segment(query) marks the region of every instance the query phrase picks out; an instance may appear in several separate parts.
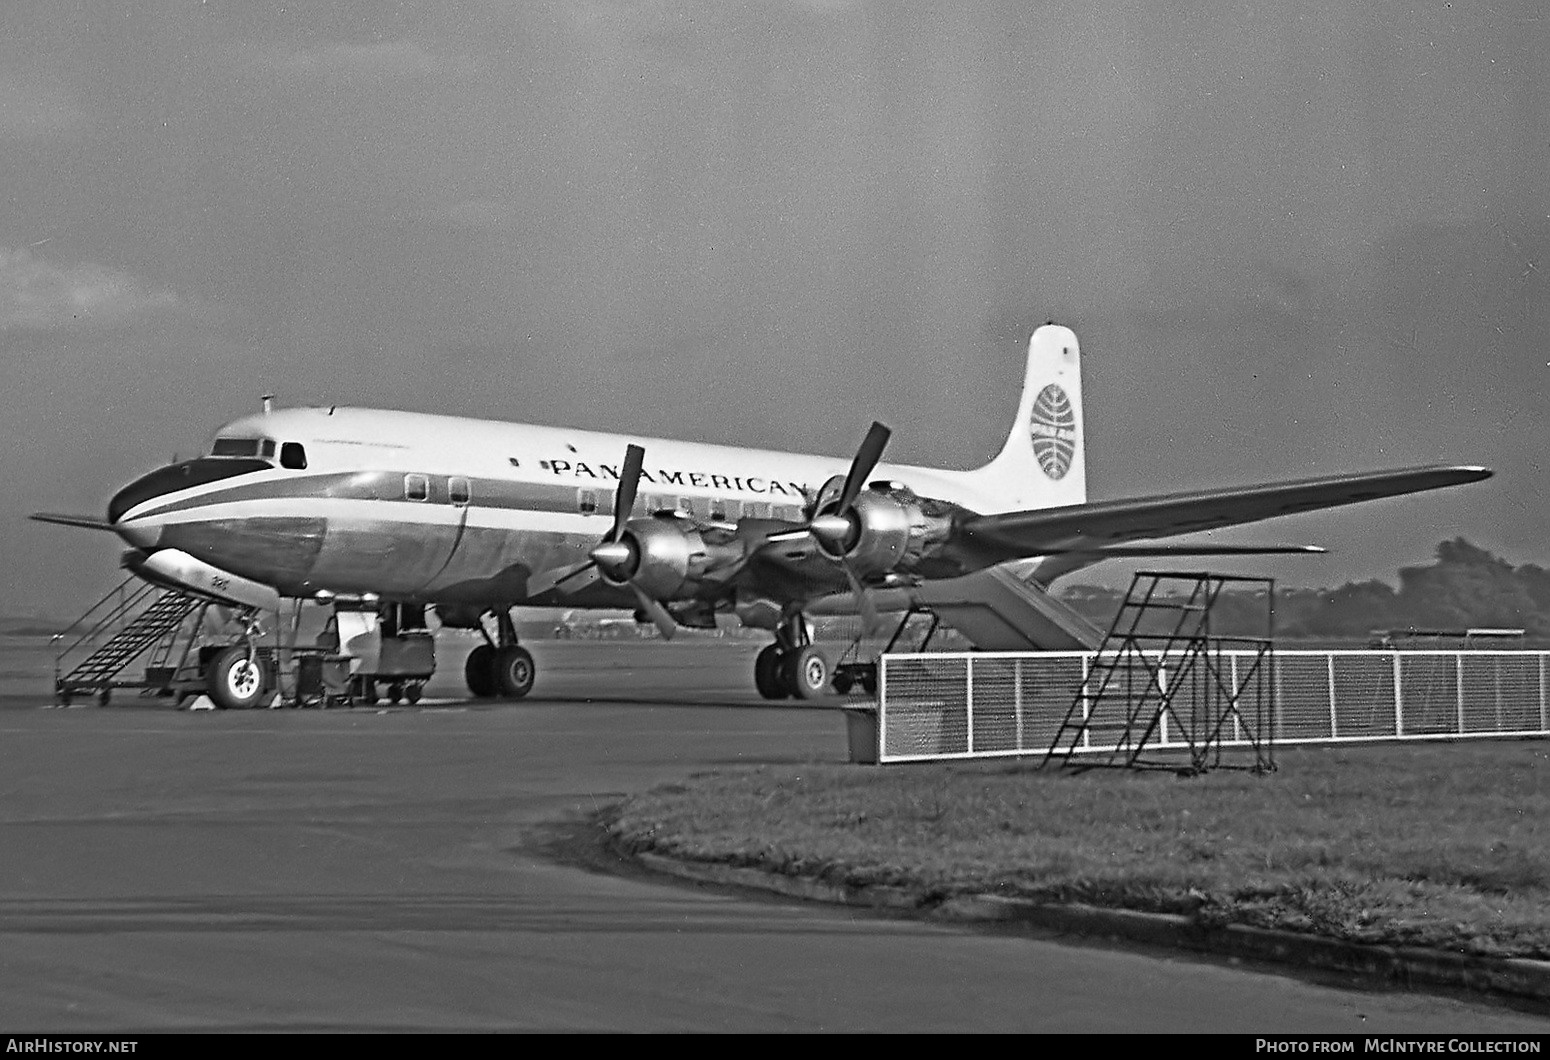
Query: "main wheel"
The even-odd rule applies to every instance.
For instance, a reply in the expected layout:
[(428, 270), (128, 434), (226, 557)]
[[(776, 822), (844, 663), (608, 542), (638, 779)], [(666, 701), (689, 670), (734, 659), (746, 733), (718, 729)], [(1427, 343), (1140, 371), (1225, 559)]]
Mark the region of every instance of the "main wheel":
[(465, 681), (471, 694), (480, 698), (488, 698), (496, 695), (496, 681), (494, 667), (495, 649), (487, 644), (480, 644), (471, 651), (465, 663)]
[(853, 686), (854, 682), (853, 676), (849, 673), (844, 671), (839, 671), (833, 676), (832, 685), (834, 691), (840, 695), (847, 695)]
[(423, 685), (418, 683), (406, 685), (404, 692), (405, 698), (409, 704), (417, 704), (422, 697)]
[(495, 684), (498, 694), (507, 698), (520, 698), (526, 696), (531, 689), (536, 675), (536, 668), (531, 654), (519, 645), (508, 645), (495, 650), (494, 670)]
[(783, 669), (786, 686), (795, 697), (806, 700), (824, 695), (828, 690), (830, 679), (830, 665), (824, 653), (814, 645), (807, 644), (788, 654)]
[(761, 650), (756, 658), (754, 672), (756, 688), (763, 698), (771, 700), (783, 699), (789, 693), (781, 675), (783, 655), (778, 645), (772, 644)]
[(262, 696), (265, 684), (263, 669), (257, 659), (249, 660), (247, 648), (237, 645), (226, 649), (216, 656), (207, 671), (207, 685), (212, 701), (221, 709), (245, 709), (254, 707)]

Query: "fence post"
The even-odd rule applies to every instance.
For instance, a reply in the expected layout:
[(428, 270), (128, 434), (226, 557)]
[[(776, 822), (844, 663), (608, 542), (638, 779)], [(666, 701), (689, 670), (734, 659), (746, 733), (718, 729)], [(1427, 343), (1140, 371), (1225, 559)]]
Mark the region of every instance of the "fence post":
[(1401, 654), (1395, 650), (1392, 655), (1394, 691), (1394, 706), (1396, 737), (1404, 736), (1403, 721), (1403, 713), (1401, 663)]
[(878, 759), (880, 764), (885, 761), (887, 743), (886, 732), (888, 721), (888, 674), (890, 657), (886, 652), (878, 657), (877, 714), (878, 736)]
[(1330, 739), (1338, 739), (1338, 733), (1334, 653), (1332, 650), (1327, 656), (1328, 698), (1330, 717)]
[(1464, 706), (1464, 691), (1463, 660), (1464, 656), (1462, 652), (1455, 652), (1456, 696), (1456, 715), (1457, 735), (1463, 736), (1465, 731)]
[(1089, 685), (1091, 670), (1092, 654), (1084, 653), (1081, 691), (1083, 724), (1081, 733), (1084, 750), (1090, 749), (1090, 730), (1088, 726), (1091, 710), (1091, 691)]
[(1231, 675), (1234, 735), (1234, 743), (1243, 743), (1243, 736), (1239, 704), (1242, 698), (1239, 683), (1239, 669), (1238, 665), (1239, 653), (1234, 651), (1229, 656)]
[(974, 751), (974, 682), (973, 678), (974, 656), (970, 654), (965, 656), (966, 666), (966, 752), (972, 754)]
[(1015, 746), (1020, 751), (1025, 750), (1024, 741), (1023, 695), (1022, 678), (1022, 657), (1017, 657), (1014, 661), (1014, 707), (1015, 729)]

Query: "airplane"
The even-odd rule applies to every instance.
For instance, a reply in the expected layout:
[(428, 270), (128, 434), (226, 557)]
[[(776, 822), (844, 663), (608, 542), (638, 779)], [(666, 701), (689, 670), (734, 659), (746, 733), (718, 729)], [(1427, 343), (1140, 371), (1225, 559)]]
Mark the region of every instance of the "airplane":
[[(1016, 562), (1035, 563), (1029, 591), (1044, 592), (1062, 574), (1114, 557), (1231, 555), (1321, 552), (1317, 546), (1205, 544), (1159, 540), (1286, 515), (1480, 481), (1492, 473), (1481, 466), (1436, 465), (1094, 502), (1087, 499), (1080, 349), (1072, 329), (1049, 322), (1032, 333), (1017, 414), (999, 454), (977, 470), (947, 470), (881, 462), (891, 431), (875, 422), (851, 460), (412, 412), (336, 406), (263, 409), (219, 427), (207, 454), (153, 470), (116, 491), (103, 517), (36, 513), (39, 521), (113, 531), (130, 546), (124, 565), (148, 581), (242, 609), (277, 611), (283, 598), (411, 609), (433, 608), (443, 624), (484, 634), (465, 665), (466, 686), (475, 697), (522, 698), (532, 687), (537, 670), (510, 617), (514, 606), (629, 609), (669, 638), (678, 627), (712, 628), (724, 613), (774, 635), (753, 666), (755, 687), (767, 699), (818, 697), (828, 692), (834, 667), (812, 638), (808, 610), (839, 598), (873, 625), (878, 607), (872, 594)], [(210, 686), (220, 706), (249, 706), (261, 691), (251, 653), (228, 652)]]

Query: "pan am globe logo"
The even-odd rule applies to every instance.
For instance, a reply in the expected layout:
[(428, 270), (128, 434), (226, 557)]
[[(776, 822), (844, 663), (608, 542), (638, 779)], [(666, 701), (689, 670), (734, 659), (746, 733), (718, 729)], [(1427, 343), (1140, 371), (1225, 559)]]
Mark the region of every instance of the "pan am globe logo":
[(1074, 455), (1076, 436), (1075, 412), (1069, 397), (1061, 387), (1054, 383), (1043, 388), (1035, 399), (1030, 418), (1030, 433), (1034, 453), (1044, 473), (1051, 479), (1059, 480), (1068, 472)]

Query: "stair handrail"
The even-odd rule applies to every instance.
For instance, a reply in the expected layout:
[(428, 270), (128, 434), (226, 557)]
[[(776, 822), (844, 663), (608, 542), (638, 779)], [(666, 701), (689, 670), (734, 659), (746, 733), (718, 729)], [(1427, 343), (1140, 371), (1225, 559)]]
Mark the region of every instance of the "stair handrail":
[(128, 611), (140, 602), (157, 587), (149, 583), (143, 583), (138, 589), (126, 594), (126, 587), (138, 579), (132, 574), (112, 589), (64, 630), (51, 636), (51, 643), (57, 644), (88, 621), (115, 598), (118, 602), (67, 646), (57, 651), (55, 657), (56, 678), (63, 659), (85, 643), (99, 637), (112, 624), (124, 618)]

